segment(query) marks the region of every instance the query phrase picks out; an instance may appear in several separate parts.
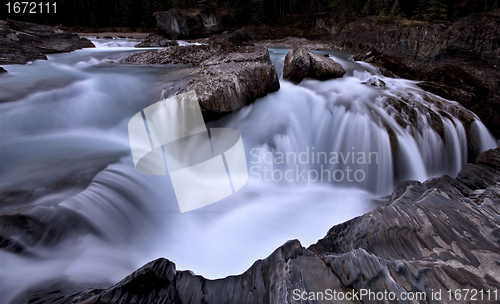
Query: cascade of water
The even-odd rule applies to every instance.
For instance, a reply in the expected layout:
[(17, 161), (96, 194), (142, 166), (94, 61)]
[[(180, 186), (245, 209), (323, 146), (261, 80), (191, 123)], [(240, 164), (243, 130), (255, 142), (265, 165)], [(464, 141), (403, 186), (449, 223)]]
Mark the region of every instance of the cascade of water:
[[(257, 259), (265, 257), (286, 240), (297, 238), (306, 246), (321, 238), (331, 226), (372, 210), (374, 194), (389, 194), (397, 181), (409, 178), (421, 180), (446, 173), (455, 175), (468, 158), (467, 139), (472, 136), (478, 139), (478, 151), (491, 148), (497, 144), (477, 117), (456, 104), (420, 90), (413, 81), (383, 77), (372, 65), (350, 61), (349, 55), (329, 52), (348, 71), (344, 78), (326, 81), (306, 79), (299, 86), (281, 80), (281, 89), (220, 120), (208, 123), (209, 127), (225, 127), (239, 130), (244, 142), (250, 176), (248, 184), (234, 195), (202, 209), (180, 215), (169, 176), (144, 176), (135, 171), (128, 150), (127, 122), (133, 114), (167, 95), (160, 85), (169, 74), (169, 67), (119, 66), (109, 64), (109, 58), (117, 58), (125, 51), (133, 51), (127, 41), (122, 47), (106, 47), (116, 42), (102, 41), (101, 48), (48, 56), (50, 61), (6, 68), (11, 72), (0, 79), (0, 97), (16, 102), (0, 104), (0, 130), (3, 149), (0, 159), (3, 170), (1, 188), (7, 190), (20, 185), (23, 190), (37, 190), (78, 169), (93, 165), (93, 160), (108, 162), (119, 159), (96, 176), (89, 187), (77, 194), (73, 191), (56, 192), (29, 202), (32, 217), (42, 214), (41, 221), (52, 216), (62, 223), (73, 222), (71, 228), (49, 241), (30, 244), (21, 235), (17, 240), (25, 245), (26, 255), (0, 251), (0, 302), (8, 302), (23, 291), (51, 280), (96, 284), (111, 284), (150, 260), (163, 256), (175, 262), (179, 269), (190, 269), (207, 277), (214, 278), (243, 272)], [(271, 49), (271, 57), (280, 74), (286, 49)], [(5, 210), (24, 214), (17, 206), (5, 206)], [(49, 87), (39, 88), (43, 83), (51, 83)]]

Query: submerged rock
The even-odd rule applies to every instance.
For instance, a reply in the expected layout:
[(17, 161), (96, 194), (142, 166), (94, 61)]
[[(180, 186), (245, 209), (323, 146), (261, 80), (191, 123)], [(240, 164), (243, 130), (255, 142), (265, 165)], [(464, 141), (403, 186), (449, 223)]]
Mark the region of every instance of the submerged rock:
[(342, 77), (346, 72), (342, 66), (329, 57), (321, 56), (308, 51), (303, 46), (294, 45), (287, 54), (284, 61), (283, 78), (291, 81), (296, 84), (300, 83), (305, 77), (309, 77), (320, 80), (323, 80)]
[(37, 206), (31, 206), (16, 209), (0, 215), (0, 249), (14, 253), (31, 254), (30, 248), (34, 246), (55, 246), (70, 236), (76, 234), (98, 233), (96, 229), (79, 213), (68, 208)]
[[(327, 236), (306, 249), (296, 240), (287, 242), (264, 260), (258, 260), (243, 274), (216, 280), (209, 280), (188, 271), (177, 271), (173, 262), (162, 258), (148, 263), (117, 284), (107, 289), (83, 289), (79, 292), (63, 292), (61, 286), (39, 290), (26, 295), (25, 302), (36, 299), (38, 303), (126, 303), (130, 302), (147, 304), (164, 303), (293, 303), (302, 292), (306, 292), (305, 300), (300, 303), (316, 303), (324, 297), (326, 290), (360, 295), (362, 289), (377, 293), (393, 293), (396, 298), (404, 292), (419, 292), (425, 303), (456, 303), (446, 296), (449, 289), (497, 290), (500, 286), (499, 272), (500, 246), (498, 240), (500, 233), (500, 174), (499, 168), (500, 148), (486, 152), (479, 157), (476, 163), (468, 165), (472, 170), (464, 168), (457, 179), (445, 176), (424, 182), (408, 181), (399, 183), (386, 205), (364, 215), (335, 226), (328, 231)], [(441, 300), (432, 299), (431, 292), (442, 292)], [(363, 303), (382, 303), (382, 301), (368, 300), (366, 294)], [(360, 303), (355, 300), (344, 300), (336, 303)], [(407, 301), (389, 301), (389, 303), (414, 303)], [(490, 172), (487, 176), (479, 173), (486, 169)], [(464, 182), (464, 176), (475, 183)]]
[(157, 28), (159, 32), (167, 37), (174, 39), (185, 38), (194, 38), (205, 37), (211, 34), (222, 32), (227, 29), (228, 17), (228, 13), (222, 9), (212, 13), (206, 12), (199, 9), (172, 9), (168, 11), (156, 12), (155, 15), (157, 22)]
[(189, 64), (199, 67), (191, 73), (194, 79), (181, 89), (179, 93), (195, 90), (202, 110), (206, 119), (214, 118), (237, 110), (261, 97), (280, 89), (278, 77), (275, 69), (271, 62), (267, 48), (259, 46), (236, 47), (229, 45), (193, 45), (187, 46), (168, 47), (160, 50), (150, 51), (133, 55), (125, 59), (125, 62), (156, 64), (163, 64), (176, 63)]
[(0, 74), (3, 73), (7, 73), (7, 72), (4, 68), (0, 67)]
[(95, 46), (88, 40), (79, 36), (53, 27), (18, 21), (8, 21), (0, 20), (0, 64), (24, 64), (28, 62), (42, 59), (47, 60), (45, 54), (68, 52), (83, 48), (91, 48)]

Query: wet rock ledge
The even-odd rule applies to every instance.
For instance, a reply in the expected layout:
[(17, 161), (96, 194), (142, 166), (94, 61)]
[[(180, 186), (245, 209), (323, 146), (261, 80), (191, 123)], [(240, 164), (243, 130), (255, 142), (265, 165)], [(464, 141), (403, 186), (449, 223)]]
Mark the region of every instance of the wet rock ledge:
[(195, 90), (205, 118), (211, 119), (237, 110), (261, 97), (280, 89), (278, 77), (275, 69), (271, 62), (267, 48), (260, 46), (253, 46), (237, 47), (233, 45), (192, 45), (188, 46), (172, 46), (157, 50), (148, 51), (127, 57), (123, 62), (128, 63), (157, 64), (187, 64), (197, 67), (191, 73), (195, 78), (181, 89), (179, 93)]
[(57, 28), (18, 21), (8, 21), (0, 20), (0, 64), (24, 64), (31, 61), (40, 60), (47, 60), (45, 54), (68, 52), (83, 48), (91, 48), (95, 46), (88, 40), (79, 36)]
[[(399, 184), (384, 206), (332, 228), (323, 239), (306, 249), (296, 240), (290, 241), (277, 249), (266, 259), (257, 261), (243, 274), (216, 280), (207, 280), (188, 271), (177, 271), (174, 263), (166, 259), (159, 259), (145, 265), (117, 284), (107, 289), (92, 289), (78, 292), (64, 293), (60, 286), (37, 291), (27, 296), (24, 302), (35, 303), (142, 303), (146, 304), (165, 303), (330, 303), (334, 301), (294, 300), (294, 290), (313, 292), (329, 289), (346, 292), (367, 289), (376, 292), (393, 292), (398, 296), (403, 292), (425, 292), (428, 299), (419, 303), (457, 303), (456, 299), (447, 299), (447, 291), (459, 289), (496, 290), (500, 287), (500, 160), (500, 148), (483, 152), (474, 163), (466, 165), (456, 178), (445, 176), (424, 182), (408, 181)], [(365, 298), (361, 303), (417, 303), (408, 301), (385, 301), (369, 300)], [(443, 297), (440, 301), (430, 298), (431, 291), (442, 290)], [(356, 301), (336, 301), (333, 303), (360, 303)], [(476, 303), (499, 303), (484, 300)]]
[(458, 101), (468, 109), (476, 113), (496, 137), (500, 137), (500, 77), (498, 71), (500, 64), (500, 50), (499, 46), (500, 28), (500, 8), (486, 13), (472, 14), (453, 23), (446, 24), (406, 25), (385, 24), (377, 21), (375, 17), (367, 17), (348, 24), (343, 31), (333, 38), (332, 43), (338, 48), (359, 53), (354, 59), (371, 63), (380, 67), (389, 74), (393, 73), (399, 77), (424, 81), (421, 85), (422, 88), (440, 96)]

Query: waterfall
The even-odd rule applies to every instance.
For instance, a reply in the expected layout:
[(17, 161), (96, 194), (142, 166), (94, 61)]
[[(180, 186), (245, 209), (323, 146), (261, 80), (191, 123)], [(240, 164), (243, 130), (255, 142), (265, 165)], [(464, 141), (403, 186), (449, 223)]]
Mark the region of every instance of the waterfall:
[[(0, 302), (7, 303), (22, 296), (28, 290), (55, 282), (73, 283), (83, 286), (105, 287), (116, 282), (145, 263), (159, 257), (165, 257), (175, 262), (178, 269), (189, 269), (208, 278), (217, 278), (245, 271), (255, 260), (264, 258), (287, 240), (298, 238), (305, 247), (323, 237), (330, 227), (373, 210), (379, 197), (390, 193), (397, 182), (406, 179), (422, 180), (444, 174), (455, 175), (473, 153), (493, 148), (497, 142), (478, 118), (455, 102), (446, 100), (421, 90), (414, 81), (384, 77), (376, 68), (366, 63), (353, 62), (348, 54), (325, 51), (348, 71), (343, 78), (325, 81), (306, 79), (298, 86), (281, 79), (281, 89), (226, 117), (208, 123), (207, 127), (224, 127), (238, 130), (242, 135), (248, 163), (250, 181), (237, 193), (216, 203), (191, 212), (180, 214), (169, 176), (145, 176), (135, 171), (128, 144), (127, 123), (135, 113), (174, 92), (179, 85), (179, 67), (115, 65), (111, 63), (134, 50), (132, 41), (97, 40), (99, 48), (51, 55), (48, 61), (37, 61), (29, 65), (5, 67), (10, 73), (0, 76), (0, 99), (6, 102), (0, 104), (0, 134), (2, 138), (0, 161), (2, 168), (1, 191), (20, 190), (43, 194), (22, 205), (3, 205), (2, 212), (27, 215), (54, 228), (37, 242), (18, 234), (15, 240), (24, 245), (23, 254), (0, 251)], [(107, 165), (84, 190), (72, 187), (60, 191), (49, 186), (65, 177), (103, 164)], [(271, 48), (270, 55), (280, 75), (287, 50)], [(475, 138), (477, 150), (468, 149), (469, 138)]]
[[(324, 52), (341, 64), (353, 76), (325, 81), (306, 79), (298, 86), (282, 80), (280, 91), (270, 94), (243, 110), (213, 124), (238, 129), (242, 134), (247, 146), (254, 150), (247, 149), (251, 179), (275, 183), (325, 183), (340, 187), (354, 187), (382, 195), (391, 193), (397, 181), (411, 179), (421, 181), (444, 174), (455, 176), (466, 162), (469, 153), (477, 154), (482, 151), (496, 147), (495, 141), (487, 129), (475, 115), (455, 102), (446, 100), (420, 89), (415, 81), (385, 77), (370, 65), (349, 61), (342, 53)], [(286, 49), (272, 49), (270, 55), (281, 76)], [(478, 139), (477, 150), (467, 151), (467, 132)], [(308, 178), (297, 177), (297, 172), (303, 172)], [(346, 176), (349, 171), (353, 176), (357, 172), (359, 178)], [(326, 169), (331, 173), (329, 179), (324, 175)], [(292, 159), (283, 156), (293, 153)], [(302, 160), (296, 160), (300, 154), (304, 156)], [(285, 178), (287, 170), (289, 179)]]

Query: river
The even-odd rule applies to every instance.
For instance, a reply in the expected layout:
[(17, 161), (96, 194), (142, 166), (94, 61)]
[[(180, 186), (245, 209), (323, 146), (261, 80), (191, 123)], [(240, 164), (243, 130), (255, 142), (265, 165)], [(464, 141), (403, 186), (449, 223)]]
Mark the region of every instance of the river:
[[(0, 76), (1, 191), (42, 189), (70, 175), (101, 165), (107, 165), (84, 191), (69, 187), (43, 195), (22, 206), (3, 203), (0, 207), (1, 214), (29, 213), (57, 226), (44, 241), (28, 243), (29, 235), (20, 240), (26, 247), (22, 255), (0, 250), (0, 303), (17, 302), (26, 290), (63, 282), (85, 286), (110, 286), (154, 258), (165, 257), (176, 263), (178, 269), (187, 269), (209, 278), (219, 278), (244, 272), (255, 260), (264, 258), (289, 239), (299, 239), (303, 246), (308, 246), (324, 236), (332, 226), (368, 212), (380, 205), (381, 198), (391, 193), (398, 181), (408, 179), (424, 180), (444, 174), (456, 175), (468, 159), (466, 129), (456, 115), (440, 115), (443, 122), (443, 136), (432, 129), (425, 109), (436, 109), (437, 104), (429, 103), (415, 81), (384, 77), (378, 69), (366, 63), (353, 62), (350, 54), (323, 51), (342, 65), (348, 72), (343, 78), (325, 81), (306, 79), (299, 86), (280, 79), (281, 89), (226, 117), (208, 123), (208, 127), (225, 127), (238, 130), (242, 135), (250, 174), (248, 183), (237, 193), (221, 201), (197, 210), (180, 214), (169, 176), (144, 176), (134, 170), (128, 139), (127, 124), (132, 116), (145, 107), (174, 94), (189, 78), (189, 68), (184, 66), (146, 66), (118, 64), (119, 59), (139, 50), (133, 47), (137, 42), (125, 39), (93, 39), (96, 48), (48, 56), (49, 60), (4, 67), (10, 73)], [(496, 146), (497, 142), (478, 119), (470, 127), (482, 151)], [(390, 101), (403, 98), (421, 106), (415, 107), (418, 119), (396, 115), (398, 111)], [(287, 49), (270, 48), (271, 58), (280, 75)], [(453, 111), (460, 105), (434, 96)], [(392, 140), (398, 144), (395, 151), (387, 125), (393, 130)], [(406, 128), (398, 119), (408, 121)]]

